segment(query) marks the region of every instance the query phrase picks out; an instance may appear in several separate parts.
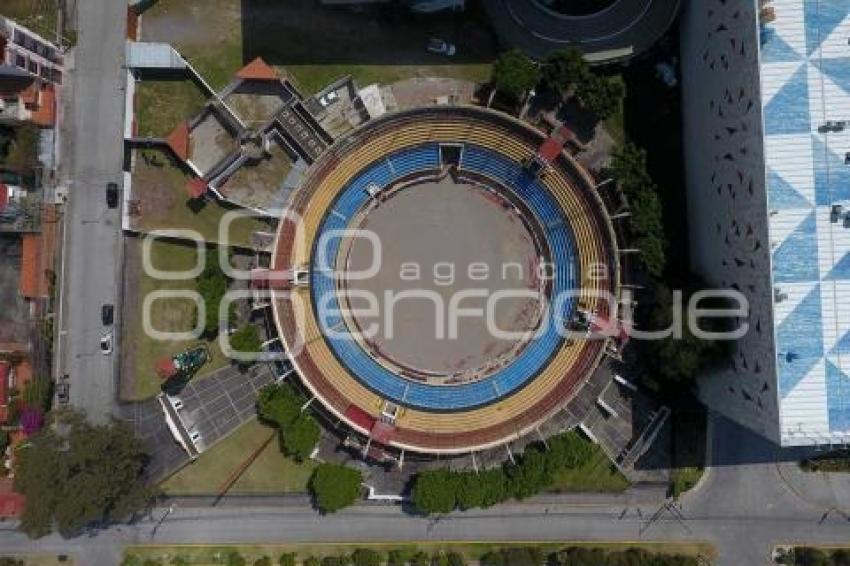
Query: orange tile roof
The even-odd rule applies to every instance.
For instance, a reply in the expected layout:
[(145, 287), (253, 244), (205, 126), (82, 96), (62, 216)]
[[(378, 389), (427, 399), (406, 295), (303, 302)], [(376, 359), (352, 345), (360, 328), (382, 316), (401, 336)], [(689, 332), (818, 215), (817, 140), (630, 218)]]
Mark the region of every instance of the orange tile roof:
[(267, 80), (279, 80), (279, 77), (276, 71), (271, 67), (261, 58), (257, 57), (237, 72), (235, 77), (242, 79)]
[(175, 128), (166, 140), (167, 143), (174, 153), (180, 160), (186, 162), (189, 158), (190, 147), (189, 138), (189, 129), (188, 122), (184, 121)]
[(48, 84), (41, 91), (40, 101), (37, 109), (32, 114), (31, 120), (36, 124), (43, 127), (51, 127), (55, 125), (56, 117), (56, 102), (55, 89), (52, 84)]
[(197, 178), (193, 178), (186, 182), (185, 188), (189, 197), (194, 199), (203, 196), (206, 192), (208, 188), (207, 183), (203, 179)]
[(33, 374), (33, 369), (31, 364), (26, 359), (15, 366), (15, 387), (19, 390), (23, 390), (23, 388), (28, 382), (32, 380)]
[(21, 265), (20, 284), (20, 290), (22, 295), (27, 298), (35, 298), (45, 295), (47, 289), (44, 271), (41, 266), (41, 249), (42, 243), (40, 234), (24, 234)]
[(127, 39), (134, 41), (138, 41), (139, 37), (139, 16), (133, 6), (128, 6), (127, 13)]
[(17, 493), (13, 492), (11, 487), (12, 481), (7, 478), (3, 478), (2, 483), (9, 483), (8, 491), (0, 490), (0, 518), (6, 519), (19, 517), (22, 514), (25, 502), (24, 496)]

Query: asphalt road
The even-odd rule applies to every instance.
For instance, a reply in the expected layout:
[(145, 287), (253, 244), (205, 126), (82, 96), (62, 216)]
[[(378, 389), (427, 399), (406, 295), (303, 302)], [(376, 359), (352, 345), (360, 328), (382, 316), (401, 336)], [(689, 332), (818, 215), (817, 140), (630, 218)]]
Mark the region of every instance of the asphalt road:
[[(645, 51), (667, 32), (678, 12), (679, 0), (620, 0), (608, 8), (595, 14), (573, 17), (553, 13), (545, 9), (539, 3), (526, 0), (494, 0), (483, 3), (498, 34), (507, 42), (525, 51), (535, 58), (542, 58), (552, 51), (574, 44), (588, 53), (612, 52), (630, 48), (633, 56)], [(610, 57), (601, 57), (600, 60), (622, 58), (616, 53), (611, 53)]]
[(121, 327), (114, 328), (113, 354), (105, 357), (99, 350), (99, 341), (104, 328), (101, 322), (101, 306), (107, 303), (116, 305), (115, 321), (120, 324), (119, 295), (121, 256), (121, 226), (119, 209), (108, 210), (105, 201), (105, 189), (108, 182), (120, 182), (123, 157), (123, 66), (126, 13), (126, 3), (106, 0), (88, 0), (78, 4), (78, 20), (79, 29), (72, 86), (71, 127), (67, 140), (70, 158), (69, 201), (66, 213), (66, 231), (62, 313), (60, 323), (59, 372), (70, 374), (70, 401), (73, 406), (85, 410), (92, 420), (101, 421), (114, 411), (116, 402), (117, 361)]
[[(661, 509), (658, 503), (632, 503), (616, 497), (609, 502), (564, 501), (563, 497), (542, 498), (530, 502), (506, 504), (486, 510), (451, 514), (434, 520), (407, 514), (401, 507), (365, 504), (322, 518), (299, 497), (277, 498), (227, 498), (214, 508), (207, 499), (177, 499), (174, 510), (158, 527), (167, 507), (156, 508), (151, 515), (130, 526), (115, 526), (92, 535), (66, 540), (53, 534), (33, 543), (7, 523), (0, 530), (0, 548), (9, 553), (37, 552), (74, 554), (82, 565), (118, 565), (123, 548), (130, 544), (198, 544), (315, 542), (466, 541), (680, 541), (709, 542), (718, 549), (718, 565), (767, 565), (773, 545), (804, 542), (812, 544), (845, 544), (850, 538), (850, 523), (842, 514), (807, 503), (784, 485), (778, 473), (772, 448), (765, 442), (742, 442), (739, 428), (724, 419), (716, 419), (713, 426), (712, 460), (725, 464), (709, 468), (704, 482), (693, 492), (685, 496), (679, 510)], [(731, 457), (746, 458), (752, 463), (732, 464)]]

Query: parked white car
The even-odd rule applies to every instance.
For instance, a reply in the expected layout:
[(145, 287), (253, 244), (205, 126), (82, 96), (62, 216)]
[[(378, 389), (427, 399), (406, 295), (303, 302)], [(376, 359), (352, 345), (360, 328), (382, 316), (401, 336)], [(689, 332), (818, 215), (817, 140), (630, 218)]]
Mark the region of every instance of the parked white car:
[(455, 55), (456, 51), (456, 46), (453, 44), (438, 38), (431, 38), (428, 42), (426, 49), (428, 52), (440, 55), (444, 55), (450, 57)]
[(335, 91), (331, 91), (318, 98), (320, 105), (326, 108), (339, 100), (339, 94)]
[(113, 334), (110, 330), (101, 335), (100, 342), (100, 350), (103, 355), (110, 355), (113, 350)]

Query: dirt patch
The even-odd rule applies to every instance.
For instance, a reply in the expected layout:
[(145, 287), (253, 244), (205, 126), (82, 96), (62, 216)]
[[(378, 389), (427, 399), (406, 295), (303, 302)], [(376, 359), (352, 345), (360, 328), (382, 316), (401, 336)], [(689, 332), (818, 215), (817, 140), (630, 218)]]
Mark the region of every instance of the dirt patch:
[(272, 142), (269, 154), (258, 160), (246, 162), (236, 172), (221, 188), (223, 194), (231, 201), (250, 207), (269, 208), (275, 203), (281, 200), (280, 194), (283, 190), (284, 181), (292, 166), (292, 159), (276, 142)]
[[(161, 42), (172, 42), (178, 40), (180, 45), (185, 46), (203, 47), (220, 40), (224, 37), (231, 37), (238, 31), (241, 18), (241, 8), (239, 0), (206, 0), (202, 2), (187, 0), (161, 0), (143, 14), (143, 27), (144, 41)], [(215, 18), (209, 15), (215, 13)]]
[(179, 193), (175, 190), (188, 180), (188, 176), (184, 173), (168, 154), (164, 152), (146, 150), (137, 152), (137, 161), (133, 176), (133, 199), (136, 204), (138, 213), (137, 220), (153, 221), (166, 219), (169, 211), (177, 205)]

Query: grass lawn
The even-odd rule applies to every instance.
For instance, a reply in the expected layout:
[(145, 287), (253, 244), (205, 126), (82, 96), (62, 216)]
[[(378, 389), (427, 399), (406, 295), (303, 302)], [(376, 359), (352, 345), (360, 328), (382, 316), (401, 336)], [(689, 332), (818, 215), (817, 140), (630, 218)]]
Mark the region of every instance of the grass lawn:
[[(190, 61), (214, 88), (220, 89), (230, 82), (235, 71), (252, 58), (261, 55), (268, 63), (286, 68), (305, 94), (312, 94), (334, 79), (350, 74), (363, 86), (374, 82), (387, 83), (418, 76), (440, 76), (482, 81), (489, 79), (490, 63), (498, 53), (496, 43), (488, 27), (467, 14), (454, 18), (416, 18), (385, 11), (361, 14), (324, 7), (313, 0), (293, 0), (283, 3), (266, 0), (159, 0), (144, 16), (143, 34), (146, 41), (169, 41)], [(424, 45), (432, 34), (457, 43), (459, 52), (452, 61), (425, 52)], [(214, 22), (203, 16), (214, 12), (218, 16)]]
[(578, 491), (601, 492), (619, 492), (628, 488), (631, 484), (616, 468), (602, 450), (602, 449), (595, 445), (593, 454), (581, 467), (574, 469), (565, 469), (556, 474), (551, 490), (555, 492), (573, 492)]
[(673, 437), (673, 467), (671, 477), (671, 495), (676, 498), (696, 485), (704, 474), (704, 465), (706, 454), (706, 437), (707, 417), (705, 408), (701, 405), (696, 405), (692, 407), (677, 408), (672, 415)]
[(619, 110), (604, 121), (604, 125), (606, 130), (618, 146), (623, 145), (626, 141), (625, 124), (624, 105), (621, 104)]
[(166, 138), (178, 124), (191, 118), (200, 112), (206, 101), (206, 95), (190, 80), (151, 80), (138, 83), (136, 92), (135, 111), (139, 137)]
[[(234, 471), (263, 444), (270, 435), (277, 435), (277, 431), (252, 420), (239, 428), (230, 436), (201, 455), (198, 460), (183, 469), (164, 482), (161, 487), (168, 493), (177, 495), (198, 494), (216, 494)], [(305, 492), (308, 480), (315, 466), (311, 463), (299, 464), (281, 454), (276, 437), (263, 451), (231, 488), (230, 493), (282, 493)]]
[(51, 41), (55, 39), (58, 0), (4, 0), (0, 5), (0, 14), (14, 20)]
[(850, 450), (844, 449), (824, 453), (802, 461), (800, 465), (802, 470), (808, 472), (839, 473), (850, 473)]
[[(185, 185), (189, 177), (185, 171), (174, 162), (169, 154), (163, 151), (145, 150), (137, 151), (133, 173), (133, 200), (139, 202), (140, 214), (132, 219), (134, 229), (145, 232), (156, 230), (179, 229), (191, 229), (199, 232), (207, 242), (219, 242), (219, 229), (223, 216), (233, 208), (214, 200), (196, 201), (189, 200), (185, 191)], [(235, 220), (231, 226), (228, 240), (232, 245), (249, 246), (253, 231), (268, 231), (269, 227), (262, 221), (247, 217)]]
[(73, 566), (75, 562), (71, 556), (66, 556), (60, 560), (59, 556), (42, 554), (19, 555), (11, 554), (0, 554), (0, 558), (10, 557), (19, 560), (23, 561), (24, 566)]
[[(170, 356), (198, 343), (198, 340), (183, 340), (161, 341), (147, 335), (142, 326), (142, 313), (144, 297), (155, 290), (196, 290), (195, 280), (179, 281), (166, 281), (155, 279), (140, 269), (138, 300), (135, 313), (128, 318), (135, 323), (128, 325), (127, 344), (133, 344), (133, 353), (135, 380), (135, 397), (139, 399), (150, 398), (161, 391), (161, 381), (154, 369), (155, 362), (160, 358)], [(194, 323), (195, 309), (194, 303), (186, 299), (162, 299), (154, 302), (151, 307), (151, 324), (156, 330), (174, 332), (189, 331)], [(151, 253), (153, 266), (162, 271), (178, 271), (191, 269), (196, 262), (194, 246), (188, 246), (161, 240), (153, 242)], [(230, 362), (219, 349), (218, 340), (208, 343), (212, 358), (200, 371), (196, 379), (226, 365)]]
[(361, 87), (374, 83), (387, 84), (414, 77), (444, 77), (462, 79), (480, 83), (486, 82), (490, 77), (492, 65), (488, 63), (473, 64), (443, 65), (290, 65), (286, 67), (304, 94), (311, 94), (318, 91), (335, 79), (351, 74)]
[(535, 546), (547, 553), (555, 552), (571, 546), (580, 546), (592, 548), (600, 548), (610, 551), (624, 550), (628, 548), (641, 548), (651, 552), (692, 556), (701, 556), (711, 559), (715, 556), (715, 549), (707, 543), (648, 543), (628, 544), (616, 543), (572, 541), (554, 542), (533, 542), (512, 543), (508, 541), (491, 543), (438, 543), (413, 541), (408, 544), (358, 544), (342, 543), (247, 546), (200, 546), (192, 545), (180, 546), (140, 545), (128, 547), (126, 554), (142, 558), (165, 559), (165, 563), (176, 555), (185, 558), (192, 564), (203, 565), (221, 564), (220, 558), (230, 551), (237, 551), (248, 560), (248, 564), (261, 557), (268, 556), (275, 560), (283, 553), (296, 552), (301, 560), (309, 556), (336, 556), (353, 552), (356, 548), (368, 548), (373, 549), (385, 555), (392, 550), (423, 551), (430, 553), (454, 551), (462, 554), (467, 560), (475, 561), (491, 551), (512, 546), (526, 547)]

